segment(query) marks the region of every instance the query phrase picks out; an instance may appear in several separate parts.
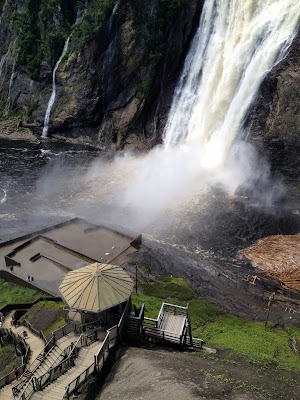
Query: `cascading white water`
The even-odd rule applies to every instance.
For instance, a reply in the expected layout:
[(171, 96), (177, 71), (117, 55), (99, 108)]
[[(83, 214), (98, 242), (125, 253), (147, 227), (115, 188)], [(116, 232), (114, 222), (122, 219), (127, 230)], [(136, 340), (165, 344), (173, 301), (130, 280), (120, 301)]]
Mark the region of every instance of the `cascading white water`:
[(272, 181), (268, 164), (258, 158), (254, 148), (236, 139), (241, 131), (244, 118), (264, 77), (285, 54), (294, 37), (299, 17), (298, 0), (206, 0), (202, 12), (199, 26), (187, 56), (180, 80), (175, 90), (173, 101), (164, 133), (164, 143), (137, 161), (130, 181), (124, 192), (123, 201), (127, 208), (134, 210), (135, 219), (139, 215), (141, 219), (141, 226), (169, 209), (173, 210), (183, 202), (193, 201), (203, 195), (214, 185), (221, 187), (229, 194), (234, 194), (238, 187), (255, 188), (258, 181), (263, 189), (253, 202), (263, 207), (271, 207), (275, 198), (275, 186), (279, 192), (283, 189)]
[(178, 144), (184, 143), (195, 148), (201, 148), (201, 154), (202, 164), (206, 166), (216, 166), (225, 161), (232, 143), (237, 136), (247, 111), (263, 79), (273, 66), (283, 58), (294, 36), (295, 30), (299, 21), (299, 0), (206, 0), (203, 9), (198, 30), (196, 34), (186, 60), (180, 81), (177, 86), (164, 135), (164, 143), (166, 148), (171, 148)]
[(10, 51), (10, 46), (8, 50), (1, 58), (0, 63), (0, 77), (1, 79), (3, 67), (6, 60)]
[(53, 105), (55, 101), (56, 93), (56, 72), (59, 66), (67, 51), (69, 43), (70, 37), (70, 35), (65, 42), (63, 50), (59, 59), (57, 62), (53, 71), (52, 78), (52, 93), (50, 99), (48, 103), (44, 120), (44, 125), (42, 135), (42, 137), (46, 138), (48, 133), (49, 124), (50, 116)]
[[(42, 135), (42, 137), (46, 138), (48, 133), (49, 124), (50, 116), (53, 105), (55, 101), (56, 93), (56, 72), (58, 68), (68, 49), (69, 42), (71, 37), (71, 34), (66, 40), (62, 53), (54, 68), (52, 76), (52, 93), (48, 103), (44, 120), (44, 125)], [(86, 0), (85, 5), (85, 7), (83, 11), (83, 13), (79, 8), (77, 11), (75, 25), (77, 25), (78, 21), (84, 16), (87, 10), (88, 4)]]
[(8, 93), (6, 101), (6, 105), (5, 107), (4, 114), (7, 115), (9, 111), (10, 105), (10, 99), (11, 91), (13, 84), (15, 73), (15, 68), (16, 60), (14, 60), (13, 64), (10, 78), (9, 82)]

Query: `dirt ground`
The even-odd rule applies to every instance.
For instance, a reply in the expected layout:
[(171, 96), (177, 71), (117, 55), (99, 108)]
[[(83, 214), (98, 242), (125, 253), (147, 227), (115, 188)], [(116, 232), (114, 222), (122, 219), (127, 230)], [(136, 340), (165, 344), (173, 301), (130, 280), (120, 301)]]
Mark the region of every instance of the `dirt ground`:
[(295, 400), (300, 398), (300, 374), (257, 366), (249, 363), (242, 359), (231, 356), (225, 351), (212, 354), (202, 351), (190, 353), (167, 348), (154, 347), (154, 348), (131, 347), (126, 345), (120, 348), (116, 354), (116, 359), (105, 379), (100, 377), (94, 378), (85, 385), (77, 398), (81, 400), (111, 400), (115, 399), (130, 400), (190, 400), (219, 399), (242, 400), (269, 399), (275, 400), (284, 399)]

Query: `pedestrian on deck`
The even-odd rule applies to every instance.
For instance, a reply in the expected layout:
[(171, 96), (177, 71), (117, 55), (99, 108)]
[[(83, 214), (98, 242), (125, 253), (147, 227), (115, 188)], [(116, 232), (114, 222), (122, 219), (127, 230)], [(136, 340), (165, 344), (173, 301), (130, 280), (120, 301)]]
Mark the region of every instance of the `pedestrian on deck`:
[(31, 277), (31, 282), (34, 283), (34, 279), (35, 278)]
[(22, 335), (24, 339), (28, 337), (27, 331), (25, 330), (24, 329), (21, 333), (21, 335)]
[(14, 269), (12, 265), (10, 268), (10, 272), (13, 273)]
[(3, 323), (5, 320), (5, 316), (3, 314), (1, 317), (1, 322)]
[(31, 277), (30, 276), (29, 274), (26, 279), (26, 280), (30, 282)]
[(19, 370), (16, 366), (14, 369), (14, 371), (15, 379), (18, 380), (19, 378)]

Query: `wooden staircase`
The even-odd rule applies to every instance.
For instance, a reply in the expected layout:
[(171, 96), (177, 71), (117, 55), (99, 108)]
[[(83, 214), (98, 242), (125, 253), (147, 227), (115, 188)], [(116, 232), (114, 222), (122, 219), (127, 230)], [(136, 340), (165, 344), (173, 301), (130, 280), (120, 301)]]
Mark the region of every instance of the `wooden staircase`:
[(101, 344), (98, 340), (87, 347), (81, 348), (77, 357), (75, 360), (75, 364), (73, 368), (69, 369), (67, 373), (59, 377), (42, 391), (35, 391), (31, 397), (32, 400), (62, 400), (65, 393), (66, 387), (72, 381), (92, 364), (94, 359), (94, 355)]
[(79, 337), (75, 336), (74, 332), (71, 332), (67, 335), (58, 340), (56, 344), (47, 355), (47, 358), (41, 352), (33, 362), (21, 376), (17, 381), (15, 381), (1, 389), (0, 390), (0, 400), (13, 400), (18, 399), (19, 395), (13, 396), (13, 390), (19, 389), (21, 393), (28, 383), (32, 378), (40, 378), (47, 372), (56, 365), (58, 365), (64, 357), (64, 349), (67, 347)]

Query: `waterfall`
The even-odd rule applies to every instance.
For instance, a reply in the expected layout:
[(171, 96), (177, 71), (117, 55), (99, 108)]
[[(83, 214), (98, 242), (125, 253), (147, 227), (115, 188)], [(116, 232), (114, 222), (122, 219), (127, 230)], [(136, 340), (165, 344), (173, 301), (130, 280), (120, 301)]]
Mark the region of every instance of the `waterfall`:
[(16, 57), (13, 63), (11, 74), (9, 82), (8, 92), (7, 97), (6, 103), (4, 111), (4, 115), (7, 115), (9, 111), (11, 104), (10, 99), (11, 91), (13, 84), (15, 72), (15, 69)]
[(262, 81), (268, 72), (285, 56), (294, 36), (299, 20), (299, 4), (297, 0), (206, 0), (202, 13), (199, 26), (186, 59), (182, 74), (176, 88), (169, 116), (164, 133), (164, 146), (169, 149), (179, 144), (185, 144), (201, 150), (202, 164), (220, 165), (225, 161), (232, 144), (237, 137), (246, 114)]
[[(60, 57), (55, 66), (53, 71), (52, 78), (52, 93), (48, 103), (44, 120), (44, 125), (42, 135), (42, 137), (47, 138), (50, 116), (53, 105), (55, 101), (56, 93), (56, 72), (58, 68), (68, 49), (69, 41), (71, 37), (72, 33), (67, 39), (64, 45), (64, 47)], [(76, 25), (82, 17), (86, 14), (88, 6), (88, 2), (86, 0), (85, 5), (83, 12), (78, 8), (76, 17), (75, 24)]]
[(0, 64), (0, 77), (1, 79), (3, 67), (10, 51), (11, 47), (11, 45), (10, 45), (6, 53), (2, 55), (4, 56), (1, 57)]
[(255, 194), (259, 184), (259, 194), (253, 196), (252, 204), (267, 208), (272, 206), (277, 194), (283, 189), (272, 180), (268, 164), (258, 156), (254, 148), (238, 139), (246, 114), (262, 81), (266, 75), (287, 53), (288, 48), (294, 38), (299, 16), (298, 0), (206, 0), (201, 14), (199, 26), (187, 55), (181, 76), (176, 88), (163, 137), (163, 145), (155, 148), (144, 156), (137, 159), (131, 171), (131, 177), (122, 197), (126, 209), (132, 210), (135, 220), (140, 220), (141, 227), (159, 216), (168, 215), (176, 210), (179, 215), (184, 207), (200, 203), (213, 186), (220, 188), (230, 196), (240, 187), (252, 188)]
[(49, 124), (50, 115), (53, 105), (55, 101), (56, 93), (56, 72), (61, 62), (67, 51), (70, 38), (70, 36), (69, 36), (66, 41), (62, 52), (61, 55), (54, 68), (52, 76), (52, 93), (47, 106), (44, 122), (43, 132), (42, 133), (42, 137), (46, 138), (47, 137)]

